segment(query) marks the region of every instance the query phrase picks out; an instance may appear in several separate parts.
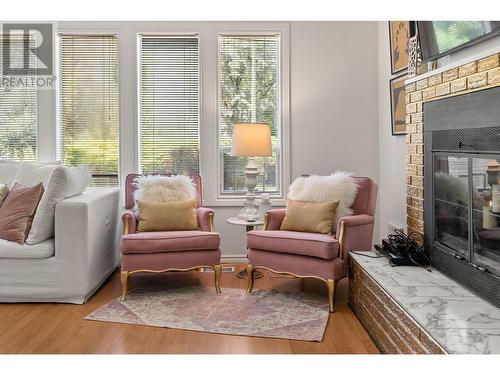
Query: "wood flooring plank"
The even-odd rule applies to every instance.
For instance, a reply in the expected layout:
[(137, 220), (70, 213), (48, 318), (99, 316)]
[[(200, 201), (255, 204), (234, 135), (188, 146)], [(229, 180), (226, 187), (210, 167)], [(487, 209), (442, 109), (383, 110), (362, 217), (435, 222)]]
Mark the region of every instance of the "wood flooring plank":
[[(328, 324), (323, 341), (319, 343), (294, 340), (274, 339), (227, 335), (135, 325), (92, 321), (83, 320), (85, 316), (118, 296), (120, 292), (119, 272), (115, 272), (94, 296), (84, 305), (56, 304), (0, 304), (0, 353), (37, 353), (41, 354), (56, 353), (109, 353), (124, 354), (128, 353), (175, 354), (291, 354), (342, 354), (357, 353), (361, 354), (378, 353), (377, 349), (367, 333), (347, 305), (347, 279), (343, 279), (339, 284), (335, 302), (336, 312), (330, 315)], [(326, 286), (316, 280), (299, 280), (288, 277), (270, 275), (266, 272), (263, 278), (256, 281), (255, 289), (274, 289), (282, 291), (316, 293), (327, 299)], [(158, 276), (170, 285), (183, 286), (203, 285), (211, 288), (213, 275), (209, 273), (192, 272), (184, 274), (167, 274)], [(222, 278), (222, 288), (246, 288), (246, 281), (237, 278), (234, 273), (223, 273)], [(153, 276), (137, 275), (131, 279), (131, 288), (137, 287)], [(243, 269), (245, 265), (237, 265), (236, 272)]]

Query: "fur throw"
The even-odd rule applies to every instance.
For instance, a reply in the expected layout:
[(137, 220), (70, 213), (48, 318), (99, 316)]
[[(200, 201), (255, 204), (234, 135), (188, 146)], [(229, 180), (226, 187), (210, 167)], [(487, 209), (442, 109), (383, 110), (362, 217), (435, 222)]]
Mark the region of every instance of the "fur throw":
[(190, 177), (182, 175), (165, 176), (157, 175), (149, 175), (137, 178), (135, 182), (137, 189), (134, 194), (135, 201), (158, 202), (186, 201), (196, 199), (197, 195), (195, 184), (193, 182)]
[(314, 175), (298, 178), (290, 185), (287, 197), (292, 200), (315, 202), (319, 202), (338, 201), (339, 203), (334, 217), (333, 230), (335, 232), (338, 222), (342, 217), (352, 215), (354, 211), (350, 208), (354, 202), (357, 194), (358, 185), (356, 184), (352, 173), (342, 171), (338, 171), (328, 175)]

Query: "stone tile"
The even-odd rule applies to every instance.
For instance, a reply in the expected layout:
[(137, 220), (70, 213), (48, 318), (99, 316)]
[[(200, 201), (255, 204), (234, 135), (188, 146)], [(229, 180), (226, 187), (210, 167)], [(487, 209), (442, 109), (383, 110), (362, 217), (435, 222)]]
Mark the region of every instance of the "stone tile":
[(410, 94), (410, 102), (414, 102), (421, 101), (422, 99), (422, 91), (417, 91)]
[(500, 64), (499, 53), (495, 54), (485, 58), (478, 61), (478, 72), (480, 72), (494, 68), (499, 66)]
[(497, 84), (500, 83), (500, 67), (489, 71), (488, 74), (488, 84), (491, 85)]
[(422, 99), (424, 100), (428, 100), (433, 98), (436, 96), (436, 92), (435, 87), (430, 87), (423, 90), (422, 91)]
[(465, 77), (469, 75), (471, 75), (477, 72), (477, 61), (476, 61), (460, 66), (459, 69), (459, 77)]
[(461, 91), (466, 90), (467, 86), (467, 80), (466, 78), (462, 78), (451, 82), (450, 87), (450, 92), (453, 93)]
[(421, 90), (428, 87), (428, 80), (427, 78), (416, 82), (416, 90)]
[(442, 73), (442, 81), (444, 82), (448, 82), (457, 79), (459, 76), (458, 67), (446, 71)]
[(467, 85), (468, 89), (473, 89), (478, 88), (484, 86), (486, 86), (488, 82), (487, 72), (481, 72), (468, 77), (467, 78)]
[(436, 75), (435, 75), (428, 78), (428, 83), (429, 87), (432, 86), (434, 86), (438, 84), (442, 83), (442, 75), (440, 74)]
[[(473, 354), (500, 353), (500, 310), (471, 293), (456, 282), (435, 269), (429, 272), (419, 267), (391, 267), (385, 257), (379, 258), (371, 258), (354, 254), (349, 255), (362, 267), (365, 272), (377, 282), (420, 327), (450, 353), (459, 354)], [(412, 221), (411, 224), (418, 226), (418, 221)]]
[(415, 113), (416, 111), (416, 103), (411, 103), (406, 105), (406, 113), (408, 114)]
[(450, 83), (444, 83), (437, 86), (436, 87), (436, 96), (442, 96), (450, 94)]
[(406, 84), (405, 91), (407, 93), (409, 93), (415, 91), (416, 87), (415, 83), (411, 83), (407, 85)]

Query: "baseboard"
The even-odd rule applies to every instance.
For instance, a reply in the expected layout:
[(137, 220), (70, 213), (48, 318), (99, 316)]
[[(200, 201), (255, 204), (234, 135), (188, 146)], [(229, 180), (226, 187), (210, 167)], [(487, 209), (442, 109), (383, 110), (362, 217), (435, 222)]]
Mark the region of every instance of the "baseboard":
[(222, 255), (221, 258), (221, 263), (225, 264), (230, 263), (228, 264), (244, 263), (244, 264), (248, 263), (247, 255), (245, 254), (239, 254), (235, 255)]

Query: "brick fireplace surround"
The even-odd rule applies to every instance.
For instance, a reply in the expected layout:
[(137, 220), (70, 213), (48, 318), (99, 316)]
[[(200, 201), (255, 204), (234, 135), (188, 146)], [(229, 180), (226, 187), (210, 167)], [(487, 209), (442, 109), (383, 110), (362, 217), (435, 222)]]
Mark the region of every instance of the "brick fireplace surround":
[(467, 93), (493, 87), (500, 86), (500, 54), (496, 53), (485, 58), (462, 65), (411, 83), (406, 85), (406, 125), (407, 133), (406, 137), (407, 149), (406, 155), (407, 173), (407, 230), (415, 231), (423, 234), (424, 229), (423, 216), (424, 168), (423, 121), (423, 103), (434, 100)]

